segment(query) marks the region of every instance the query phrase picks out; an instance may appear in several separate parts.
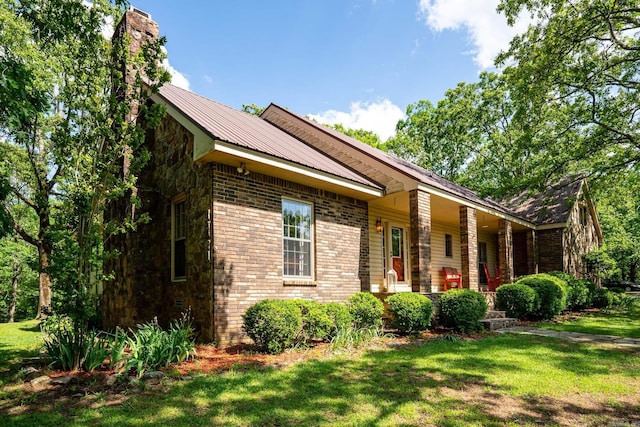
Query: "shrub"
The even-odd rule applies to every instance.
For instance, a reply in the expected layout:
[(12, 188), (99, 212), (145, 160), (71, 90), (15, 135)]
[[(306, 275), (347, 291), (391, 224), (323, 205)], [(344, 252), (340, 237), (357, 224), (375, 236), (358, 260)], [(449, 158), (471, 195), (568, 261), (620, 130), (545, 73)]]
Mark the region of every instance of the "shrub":
[(270, 353), (279, 353), (288, 348), (293, 347), (302, 328), (302, 314), (295, 302), (271, 299), (272, 300), (263, 300), (248, 308), (243, 317), (243, 329), (261, 350)]
[(477, 331), (481, 329), (479, 321), (486, 315), (487, 309), (487, 301), (481, 293), (467, 289), (455, 289), (444, 293), (440, 298), (440, 314), (439, 319), (443, 326), (451, 327), (460, 332)]
[(536, 293), (536, 305), (533, 314), (534, 318), (543, 320), (550, 319), (559, 314), (566, 306), (566, 284), (560, 279), (551, 275), (542, 273), (533, 275), (526, 276), (518, 280), (516, 283), (526, 285), (532, 288)]
[(606, 308), (610, 307), (613, 303), (614, 298), (612, 292), (606, 288), (600, 287), (602, 288), (596, 288), (593, 293), (592, 302), (592, 307), (597, 308)]
[(145, 371), (163, 368), (173, 363), (179, 363), (195, 354), (195, 347), (193, 339), (193, 329), (191, 325), (191, 320), (188, 314), (184, 314), (181, 319), (172, 321), (168, 332), (161, 328), (156, 319), (137, 326), (136, 331), (130, 330), (131, 335), (127, 341), (130, 352), (126, 357), (127, 363), (125, 368), (136, 370), (138, 377), (142, 376)]
[(417, 293), (407, 293), (397, 293), (387, 298), (386, 301), (389, 305), (389, 311), (393, 316), (392, 325), (402, 333), (413, 333), (426, 330), (430, 324), (432, 315), (432, 301), (427, 297)]
[(558, 278), (564, 281), (566, 293), (566, 308), (570, 310), (576, 310), (588, 307), (589, 305), (589, 287), (590, 281), (579, 279), (570, 274), (558, 271), (553, 271), (548, 274)]
[(353, 318), (347, 306), (343, 304), (335, 302), (331, 302), (320, 305), (325, 311), (332, 323), (328, 333), (325, 337), (325, 341), (330, 342), (336, 337), (341, 330), (346, 330), (350, 329), (353, 321)]
[(302, 340), (306, 342), (312, 340), (323, 340), (329, 335), (333, 326), (333, 322), (321, 304), (315, 301), (298, 299), (293, 301), (300, 310), (302, 317)]
[(496, 295), (496, 308), (505, 311), (507, 316), (512, 318), (523, 319), (530, 317), (536, 308), (536, 292), (530, 287), (523, 284), (506, 284), (497, 288)]
[(348, 328), (341, 328), (331, 341), (331, 349), (333, 350), (357, 348), (372, 341), (373, 340), (382, 336), (382, 331), (380, 327), (372, 326), (358, 329)]
[(384, 312), (384, 306), (382, 302), (369, 292), (359, 292), (348, 298), (347, 305), (353, 318), (353, 327), (357, 329), (374, 327), (379, 328), (382, 326), (382, 316)]

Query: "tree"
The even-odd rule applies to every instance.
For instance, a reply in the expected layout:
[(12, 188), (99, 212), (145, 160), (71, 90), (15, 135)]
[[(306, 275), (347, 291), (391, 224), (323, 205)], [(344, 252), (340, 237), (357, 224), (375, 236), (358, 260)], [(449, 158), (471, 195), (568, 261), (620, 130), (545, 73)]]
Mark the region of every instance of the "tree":
[(498, 65), (508, 65), (504, 73), (508, 82), (512, 99), (517, 107), (513, 118), (525, 125), (549, 117), (548, 110), (561, 115), (564, 121), (553, 123), (559, 133), (566, 131), (577, 133), (579, 137), (556, 142), (555, 156), (548, 156), (549, 168), (562, 169), (574, 162), (590, 162), (591, 174), (615, 174), (630, 168), (638, 169), (640, 160), (640, 122), (638, 118), (640, 79), (640, 8), (636, 1), (616, 0), (575, 0), (570, 2), (558, 0), (502, 0), (499, 6), (511, 25), (520, 13), (526, 11), (537, 20), (526, 33), (513, 39), (508, 50), (498, 58)]
[[(161, 113), (157, 106), (148, 106), (147, 100), (169, 76), (158, 67), (163, 39), (147, 44), (136, 57), (130, 58), (126, 43), (112, 43), (101, 34), (107, 22), (117, 22), (126, 5), (121, 1), (95, 0), (89, 5), (80, 0), (1, 0), (0, 17), (3, 30), (0, 34), (0, 45), (3, 49), (0, 58), (0, 106), (0, 128), (5, 136), (0, 142), (0, 181), (8, 190), (0, 203), (0, 211), (9, 221), (15, 233), (38, 250), (39, 296), (38, 317), (42, 317), (51, 307), (52, 268), (58, 255), (57, 272), (73, 270), (56, 281), (61, 289), (68, 289), (68, 298), (60, 298), (68, 304), (81, 304), (91, 276), (90, 259), (100, 252), (101, 215), (107, 201), (129, 194), (135, 183), (135, 173), (149, 158), (142, 146), (144, 130), (129, 113), (135, 108), (152, 127)], [(35, 230), (29, 230), (15, 213), (24, 208), (30, 209), (37, 218)], [(103, 225), (109, 233), (136, 226), (131, 220)], [(56, 251), (62, 242), (67, 242), (65, 249)], [(130, 173), (122, 174), (123, 161)]]
[(362, 129), (345, 128), (342, 124), (338, 123), (333, 125), (325, 125), (336, 130), (348, 136), (358, 140), (367, 144), (373, 147), (386, 151), (385, 144), (381, 141), (379, 136), (373, 132)]
[(263, 107), (259, 107), (255, 104), (242, 104), (242, 111), (256, 116), (260, 116), (264, 111), (267, 108)]
[(36, 254), (34, 248), (14, 236), (10, 236), (0, 239), (0, 322), (11, 322), (31, 318), (36, 314), (38, 298), (38, 276), (35, 270), (36, 262)]

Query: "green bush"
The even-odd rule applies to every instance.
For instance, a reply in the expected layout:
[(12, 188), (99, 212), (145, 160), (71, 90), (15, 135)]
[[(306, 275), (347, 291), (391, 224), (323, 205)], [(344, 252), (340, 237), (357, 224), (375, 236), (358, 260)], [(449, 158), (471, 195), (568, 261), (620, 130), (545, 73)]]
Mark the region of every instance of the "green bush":
[(243, 329), (261, 350), (270, 353), (279, 353), (294, 346), (297, 338), (301, 332), (303, 323), (302, 318), (302, 314), (296, 302), (272, 299), (270, 300), (263, 300), (248, 308), (243, 317)]
[(389, 310), (393, 317), (392, 324), (400, 333), (413, 333), (426, 330), (431, 323), (432, 311), (432, 303), (429, 298), (421, 294), (404, 292), (395, 294), (387, 298), (386, 301), (389, 305)]
[(382, 317), (384, 310), (384, 306), (382, 302), (369, 292), (358, 292), (347, 299), (347, 305), (353, 318), (353, 327), (357, 329), (374, 327), (379, 328), (382, 326)]
[(332, 320), (327, 313), (322, 304), (315, 301), (308, 300), (297, 299), (292, 301), (297, 305), (301, 312), (302, 318), (302, 341), (306, 342), (313, 340), (324, 340), (330, 333), (334, 325)]
[(325, 341), (330, 342), (342, 331), (350, 329), (353, 321), (353, 318), (348, 308), (345, 304), (334, 302), (331, 302), (320, 305), (325, 311), (332, 323), (328, 333), (325, 337)]
[(523, 277), (519, 279), (516, 283), (526, 285), (532, 288), (536, 293), (536, 303), (535, 311), (532, 313), (534, 318), (542, 320), (550, 319), (557, 315), (566, 308), (567, 285), (560, 279), (551, 275), (542, 273)]
[(590, 298), (589, 281), (576, 278), (576, 277), (570, 274), (558, 271), (553, 271), (548, 274), (560, 279), (565, 283), (566, 297), (566, 308), (570, 310), (577, 310), (585, 308), (589, 306)]
[(601, 287), (595, 289), (593, 293), (592, 300), (592, 307), (597, 308), (607, 308), (611, 306), (614, 301), (614, 297), (612, 292), (606, 288)]
[(440, 296), (440, 314), (439, 318), (440, 322), (443, 326), (451, 327), (460, 332), (478, 331), (482, 328), (479, 322), (486, 315), (487, 309), (487, 301), (481, 293), (467, 289), (455, 289), (446, 292)]
[(134, 369), (140, 378), (146, 370), (155, 370), (166, 367), (173, 363), (179, 363), (195, 355), (194, 333), (189, 315), (185, 314), (181, 319), (172, 321), (168, 332), (161, 328), (156, 320), (151, 321), (138, 325), (136, 331), (130, 330), (130, 336), (127, 341), (130, 352), (126, 357), (126, 370)]
[(512, 318), (523, 319), (529, 318), (536, 309), (536, 292), (529, 286), (522, 284), (506, 284), (497, 288), (496, 295), (496, 309), (505, 311), (507, 316)]

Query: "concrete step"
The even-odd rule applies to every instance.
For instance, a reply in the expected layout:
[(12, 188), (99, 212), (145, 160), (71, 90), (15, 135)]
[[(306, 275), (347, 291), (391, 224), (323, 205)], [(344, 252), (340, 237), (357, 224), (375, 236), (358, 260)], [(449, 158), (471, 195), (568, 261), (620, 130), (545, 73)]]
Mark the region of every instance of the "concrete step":
[(512, 318), (508, 318), (502, 317), (504, 318), (486, 318), (480, 321), (484, 328), (492, 331), (515, 326), (518, 324), (518, 319)]
[(503, 318), (506, 318), (506, 312), (504, 311), (493, 310), (488, 310), (485, 319)]

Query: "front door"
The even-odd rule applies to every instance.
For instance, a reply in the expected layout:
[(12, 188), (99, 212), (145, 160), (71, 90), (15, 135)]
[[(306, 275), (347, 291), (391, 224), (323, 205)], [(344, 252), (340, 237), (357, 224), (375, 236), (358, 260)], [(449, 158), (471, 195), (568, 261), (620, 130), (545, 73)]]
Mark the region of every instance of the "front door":
[(391, 267), (397, 273), (398, 282), (404, 282), (406, 279), (406, 251), (405, 232), (402, 227), (392, 226), (391, 229)]

